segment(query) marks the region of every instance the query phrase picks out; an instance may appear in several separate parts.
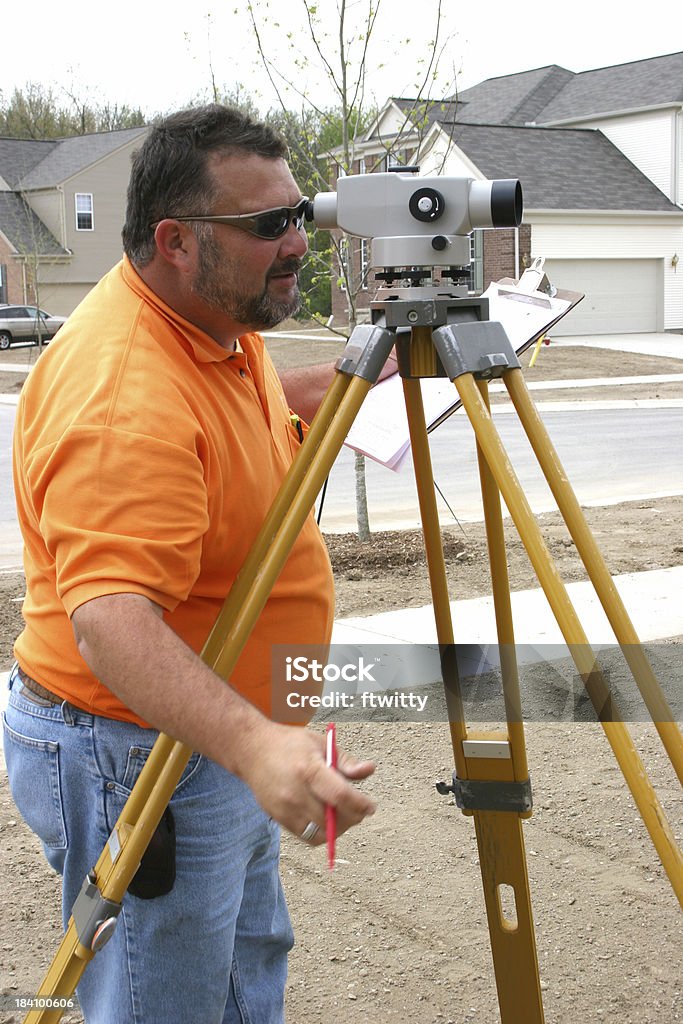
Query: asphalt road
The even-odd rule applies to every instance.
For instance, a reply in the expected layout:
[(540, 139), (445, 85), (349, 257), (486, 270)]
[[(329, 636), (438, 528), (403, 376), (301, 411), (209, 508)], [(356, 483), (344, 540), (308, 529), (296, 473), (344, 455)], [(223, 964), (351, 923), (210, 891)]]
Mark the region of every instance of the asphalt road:
[[(592, 408), (590, 403), (564, 405), (562, 411), (546, 411), (539, 405), (545, 425), (578, 497), (583, 504), (606, 504), (668, 494), (683, 494), (683, 408), (670, 408), (665, 404), (643, 408)], [(435, 480), (456, 517), (462, 521), (482, 519), (477, 464), (472, 430), (465, 416), (459, 411), (429, 436)], [(416, 492), (410, 456), (405, 467), (398, 474), (366, 459), (366, 474), (371, 525), (374, 530), (419, 526)], [(534, 512), (543, 512), (556, 507), (516, 416), (494, 412), (494, 418), (513, 465)], [(11, 435), (15, 412), (12, 406), (0, 405), (0, 568), (20, 564), (20, 538), (15, 516), (11, 476)], [(355, 529), (354, 453), (344, 447), (331, 473), (321, 523), (324, 530), (335, 531)], [(445, 503), (440, 499), (444, 523), (454, 521)]]
[[(683, 451), (679, 440), (683, 431), (683, 408), (621, 408), (591, 409), (589, 403), (566, 405), (562, 411), (541, 411), (544, 424), (580, 502), (600, 505), (665, 494), (683, 494)], [(429, 436), (435, 482), (459, 521), (483, 519), (473, 431), (463, 413), (456, 413)], [(410, 456), (398, 474), (366, 459), (365, 463), (371, 529), (418, 527), (417, 499)], [(495, 413), (494, 420), (514, 468), (535, 514), (555, 508), (555, 503), (516, 415)], [(320, 525), (329, 531), (355, 528), (354, 454), (344, 448), (330, 476)], [(444, 500), (439, 499), (443, 523), (454, 522)]]

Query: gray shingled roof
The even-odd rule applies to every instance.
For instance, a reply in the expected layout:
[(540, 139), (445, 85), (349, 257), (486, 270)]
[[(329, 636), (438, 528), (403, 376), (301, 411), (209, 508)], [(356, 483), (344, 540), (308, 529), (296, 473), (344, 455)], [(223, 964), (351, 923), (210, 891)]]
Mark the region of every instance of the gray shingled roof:
[(556, 65), (552, 65), (520, 73), (487, 80), (460, 93), (457, 98), (457, 119), (467, 123), (498, 124), (521, 124), (534, 119), (540, 108), (556, 95), (558, 86), (562, 86), (573, 77), (573, 73)]
[(455, 143), (487, 178), (519, 178), (522, 184), (525, 207), (531, 209), (581, 209), (667, 212), (680, 214), (680, 210), (599, 131), (591, 130), (486, 125), (442, 124), (442, 129), (450, 135)]
[(10, 138), (0, 138), (0, 177), (4, 179), (11, 188), (17, 188), (18, 182), (49, 154), (59, 143), (55, 140), (25, 140)]
[(38, 164), (34, 165), (20, 180), (16, 187), (25, 190), (52, 186), (62, 183), (84, 168), (89, 166), (137, 138), (147, 133), (148, 127), (142, 127), (72, 137), (58, 141)]
[(43, 256), (67, 255), (66, 251), (58, 242), (46, 226), (27, 205), (20, 195), (14, 192), (0, 191), (0, 226), (3, 233), (18, 254), (35, 254)]
[(457, 97), (457, 119), (467, 123), (508, 124), (548, 123), (622, 110), (629, 110), (683, 101), (683, 51), (663, 56), (579, 73), (574, 73), (556, 65), (487, 80), (464, 91)]
[(555, 98), (543, 109), (541, 119), (545, 122), (609, 112), (683, 102), (683, 51), (664, 56), (581, 73), (576, 75)]

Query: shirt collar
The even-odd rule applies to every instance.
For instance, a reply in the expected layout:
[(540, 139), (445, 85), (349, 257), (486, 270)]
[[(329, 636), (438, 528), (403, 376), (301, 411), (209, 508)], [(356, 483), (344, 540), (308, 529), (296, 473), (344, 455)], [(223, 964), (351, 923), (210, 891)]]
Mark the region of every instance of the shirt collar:
[(190, 347), (197, 362), (206, 363), (223, 361), (234, 353), (234, 349), (226, 349), (198, 327), (187, 320), (175, 310), (164, 302), (146, 283), (137, 272), (128, 257), (123, 255), (123, 279), (129, 288), (175, 327)]

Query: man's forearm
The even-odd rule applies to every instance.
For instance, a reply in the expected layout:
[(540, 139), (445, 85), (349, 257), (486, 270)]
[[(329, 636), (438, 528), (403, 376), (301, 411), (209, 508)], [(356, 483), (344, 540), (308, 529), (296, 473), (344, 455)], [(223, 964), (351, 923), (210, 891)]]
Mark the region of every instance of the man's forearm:
[[(335, 370), (335, 362), (300, 367), (296, 369), (277, 371), (289, 406), (306, 422), (311, 422), (333, 378)], [(380, 373), (378, 382), (397, 372), (396, 357), (392, 351)]]
[(251, 735), (267, 724), (258, 711), (218, 677), (165, 623), (150, 601), (141, 595), (123, 594), (99, 598), (78, 608), (72, 619), (80, 653), (95, 675), (128, 707), (152, 726), (208, 756), (236, 774), (241, 774), (240, 751), (251, 741)]

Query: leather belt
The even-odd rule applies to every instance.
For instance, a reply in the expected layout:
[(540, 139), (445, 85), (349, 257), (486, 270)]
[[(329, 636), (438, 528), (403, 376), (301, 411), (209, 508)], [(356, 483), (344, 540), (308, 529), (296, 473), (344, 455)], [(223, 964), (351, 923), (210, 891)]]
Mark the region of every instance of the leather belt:
[(60, 705), (64, 702), (63, 698), (58, 697), (29, 676), (18, 665), (18, 676), (25, 690), (36, 697), (53, 705)]

